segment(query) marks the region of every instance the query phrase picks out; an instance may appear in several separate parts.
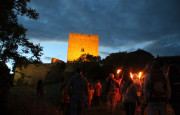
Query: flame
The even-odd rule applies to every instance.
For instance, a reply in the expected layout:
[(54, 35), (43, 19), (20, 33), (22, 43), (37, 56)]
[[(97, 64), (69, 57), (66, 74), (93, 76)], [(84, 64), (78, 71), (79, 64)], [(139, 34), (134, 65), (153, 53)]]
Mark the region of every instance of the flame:
[(142, 76), (142, 72), (139, 72), (138, 76), (139, 78), (139, 80)]
[(117, 72), (118, 75), (121, 71), (121, 69), (118, 69)]
[(130, 71), (130, 76), (132, 80), (133, 76), (133, 75)]
[(137, 76), (140, 80), (143, 76), (142, 75), (142, 72), (140, 72), (137, 74), (135, 73), (134, 75), (131, 71), (130, 73), (130, 76), (133, 80), (133, 76)]

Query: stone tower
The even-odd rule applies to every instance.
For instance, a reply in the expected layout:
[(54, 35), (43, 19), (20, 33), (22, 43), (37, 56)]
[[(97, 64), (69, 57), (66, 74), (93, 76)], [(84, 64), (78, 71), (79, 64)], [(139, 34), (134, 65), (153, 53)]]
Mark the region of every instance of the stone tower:
[(70, 33), (69, 36), (68, 51), (67, 58), (67, 62), (69, 62), (73, 61), (77, 59), (83, 54), (89, 54), (94, 56), (98, 56), (98, 42), (99, 36), (97, 35), (90, 35), (84, 34)]

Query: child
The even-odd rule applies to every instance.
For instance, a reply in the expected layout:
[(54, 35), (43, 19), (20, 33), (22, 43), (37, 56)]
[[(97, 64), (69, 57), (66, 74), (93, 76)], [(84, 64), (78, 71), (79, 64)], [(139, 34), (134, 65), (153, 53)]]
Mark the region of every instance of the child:
[(89, 99), (87, 100), (89, 100), (88, 104), (88, 108), (90, 108), (92, 99), (93, 97), (94, 92), (94, 88), (92, 83), (90, 83), (90, 86), (88, 91), (89, 95)]
[(95, 104), (99, 106), (100, 102), (100, 98), (101, 94), (102, 86), (99, 80), (97, 80), (97, 83), (95, 85)]

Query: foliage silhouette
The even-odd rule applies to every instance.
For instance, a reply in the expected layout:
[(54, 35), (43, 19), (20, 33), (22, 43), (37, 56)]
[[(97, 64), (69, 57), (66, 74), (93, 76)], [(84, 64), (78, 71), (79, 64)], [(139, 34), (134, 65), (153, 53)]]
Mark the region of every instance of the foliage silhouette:
[(83, 72), (83, 75), (88, 79), (95, 80), (99, 79), (103, 79), (104, 77), (104, 73), (103, 69), (100, 64), (101, 63), (101, 59), (100, 56), (95, 56), (89, 54), (85, 54), (81, 55), (75, 62), (74, 60), (73, 66), (75, 67), (73, 67), (75, 71), (75, 68), (82, 68)]
[[(37, 20), (38, 18), (38, 13), (34, 10), (28, 7), (27, 3), (31, 2), (29, 1), (31, 0), (1, 0), (0, 3), (0, 7), (1, 11), (0, 16), (0, 61), (7, 62), (11, 60), (13, 61), (13, 64), (17, 66), (25, 64), (29, 62), (29, 61), (32, 63), (36, 62), (40, 62), (40, 57), (42, 54), (42, 46), (41, 48), (40, 44), (34, 44), (28, 40), (28, 39), (26, 36), (27, 29), (24, 28), (23, 25), (19, 24), (18, 21), (18, 16), (25, 16), (31, 19), (33, 19)], [(31, 54), (29, 59), (25, 55), (25, 54)]]
[(104, 70), (108, 73), (115, 73), (118, 68), (128, 68), (134, 71), (139, 71), (139, 70), (144, 68), (146, 64), (150, 63), (154, 58), (153, 55), (148, 52), (147, 52), (143, 50), (138, 49), (137, 51), (131, 52), (130, 53), (124, 52), (113, 53), (108, 56), (104, 59), (102, 60), (102, 64), (104, 68)]

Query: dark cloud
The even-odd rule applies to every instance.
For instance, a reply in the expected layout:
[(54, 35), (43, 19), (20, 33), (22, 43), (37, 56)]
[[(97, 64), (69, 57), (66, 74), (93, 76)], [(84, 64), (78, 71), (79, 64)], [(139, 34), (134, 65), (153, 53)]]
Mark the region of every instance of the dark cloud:
[(176, 56), (180, 54), (180, 50), (179, 50), (180, 48), (179, 35), (177, 39), (176, 36), (171, 36), (173, 37), (169, 37), (158, 40), (155, 40), (152, 44), (148, 45), (145, 49), (148, 51), (152, 52), (156, 57), (156, 55), (163, 56)]
[(86, 1), (82, 0), (31, 0), (30, 6), (35, 9), (39, 12), (40, 16), (39, 20), (35, 21), (27, 19), (24, 17), (19, 17), (19, 22), (23, 24), (28, 30), (28, 37), (41, 40), (47, 40), (68, 41), (69, 33), (77, 33), (92, 34), (99, 35), (99, 42), (100, 46), (114, 49), (131, 51), (140, 48), (144, 49), (154, 54), (165, 55), (180, 55), (180, 6), (180, 0), (140, 0), (136, 1), (128, 0), (90, 0)]

